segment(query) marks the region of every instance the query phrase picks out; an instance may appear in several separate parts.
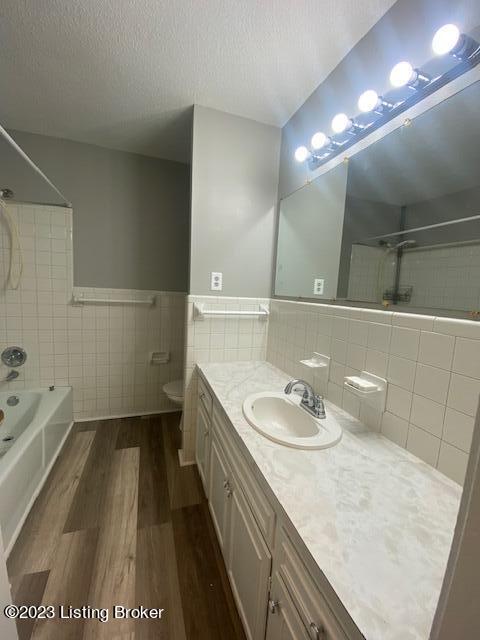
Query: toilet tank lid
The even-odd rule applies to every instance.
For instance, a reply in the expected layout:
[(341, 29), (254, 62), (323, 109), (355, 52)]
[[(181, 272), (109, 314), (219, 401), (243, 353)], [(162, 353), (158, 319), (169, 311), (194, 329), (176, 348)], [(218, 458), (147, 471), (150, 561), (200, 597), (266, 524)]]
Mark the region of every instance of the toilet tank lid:
[(178, 380), (172, 381), (164, 385), (163, 389), (165, 393), (171, 396), (178, 397), (183, 397), (183, 380)]

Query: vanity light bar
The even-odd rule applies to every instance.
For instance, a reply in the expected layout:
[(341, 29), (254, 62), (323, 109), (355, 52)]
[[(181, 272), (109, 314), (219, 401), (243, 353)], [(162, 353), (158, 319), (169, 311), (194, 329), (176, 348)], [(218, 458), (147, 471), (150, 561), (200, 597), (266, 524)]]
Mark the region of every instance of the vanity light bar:
[(373, 113), (377, 116), (370, 124), (359, 125), (356, 120), (343, 113), (337, 114), (332, 120), (331, 126), (334, 133), (331, 138), (320, 132), (313, 135), (310, 149), (305, 146), (298, 147), (295, 151), (295, 159), (300, 163), (307, 162), (310, 170), (316, 169), (408, 109), (450, 82), (473, 68), (480, 63), (480, 44), (468, 35), (460, 33), (459, 28), (452, 24), (447, 24), (437, 30), (432, 41), (433, 52), (437, 55), (450, 55), (460, 61), (457, 65), (436, 78), (432, 78), (421, 70), (413, 67), (408, 61), (401, 61), (394, 66), (390, 74), (390, 82), (394, 88), (407, 87), (413, 90), (411, 95), (395, 104), (390, 103), (380, 96), (372, 89), (365, 91), (358, 100), (358, 109), (364, 113)]

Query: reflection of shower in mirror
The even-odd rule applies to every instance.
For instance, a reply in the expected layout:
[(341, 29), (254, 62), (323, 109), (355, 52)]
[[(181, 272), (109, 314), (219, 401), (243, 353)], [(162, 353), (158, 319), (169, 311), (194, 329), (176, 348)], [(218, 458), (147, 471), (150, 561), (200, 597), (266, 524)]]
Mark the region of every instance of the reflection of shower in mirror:
[(23, 254), (19, 235), (18, 226), (14, 218), (9, 212), (6, 200), (14, 197), (13, 190), (3, 187), (0, 191), (0, 211), (6, 223), (10, 237), (10, 254), (8, 276), (6, 279), (4, 286), (6, 290), (8, 283), (12, 289), (17, 290), (20, 284), (23, 272)]

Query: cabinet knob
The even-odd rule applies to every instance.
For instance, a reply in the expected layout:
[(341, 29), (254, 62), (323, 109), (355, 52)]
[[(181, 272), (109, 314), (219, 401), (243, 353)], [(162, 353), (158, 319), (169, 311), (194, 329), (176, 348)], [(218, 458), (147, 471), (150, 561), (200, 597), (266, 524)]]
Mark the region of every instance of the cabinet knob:
[(223, 485), (224, 489), (226, 490), (226, 494), (229, 499), (232, 496), (233, 492), (228, 479), (225, 479)]
[(274, 600), (270, 599), (268, 602), (268, 607), (271, 614), (275, 614), (277, 611), (278, 606), (279, 604), (278, 600)]
[(312, 638), (312, 640), (321, 640), (325, 638), (325, 634), (324, 629), (323, 627), (318, 627), (314, 622), (310, 622), (310, 634)]
[(199, 396), (202, 400), (205, 396), (205, 393), (203, 392), (202, 391), (199, 395)]

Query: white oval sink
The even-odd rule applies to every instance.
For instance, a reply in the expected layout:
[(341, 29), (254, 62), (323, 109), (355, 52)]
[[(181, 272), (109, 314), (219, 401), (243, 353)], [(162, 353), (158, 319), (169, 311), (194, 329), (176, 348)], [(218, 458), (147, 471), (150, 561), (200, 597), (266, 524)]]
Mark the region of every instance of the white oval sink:
[(287, 395), (279, 392), (266, 392), (249, 395), (243, 403), (243, 413), (249, 424), (257, 431), (272, 441), (295, 448), (306, 449), (323, 449), (334, 445), (342, 438), (342, 430), (335, 418), (327, 412), (327, 417), (323, 419), (317, 419), (300, 406), (301, 397), (296, 394)]

